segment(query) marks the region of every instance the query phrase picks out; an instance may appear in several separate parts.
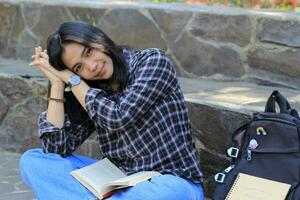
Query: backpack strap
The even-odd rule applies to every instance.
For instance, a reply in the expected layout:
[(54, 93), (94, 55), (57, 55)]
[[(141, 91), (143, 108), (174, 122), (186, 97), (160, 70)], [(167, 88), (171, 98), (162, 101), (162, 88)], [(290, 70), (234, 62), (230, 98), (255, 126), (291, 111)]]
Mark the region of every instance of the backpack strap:
[(277, 103), (278, 104), (280, 109), (280, 113), (284, 113), (289, 114), (295, 117), (299, 118), (299, 116), (298, 112), (294, 109), (292, 109), (289, 103), (286, 98), (282, 95), (281, 95), (279, 91), (276, 90), (272, 92), (272, 93), (268, 99), (268, 100), (265, 107), (265, 112), (269, 112), (276, 113), (276, 107), (275, 103)]

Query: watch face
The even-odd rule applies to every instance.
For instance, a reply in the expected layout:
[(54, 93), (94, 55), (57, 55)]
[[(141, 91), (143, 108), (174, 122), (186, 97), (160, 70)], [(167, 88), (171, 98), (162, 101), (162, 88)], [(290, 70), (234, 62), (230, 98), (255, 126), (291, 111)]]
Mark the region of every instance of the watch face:
[(80, 78), (80, 77), (76, 75), (72, 75), (74, 76), (71, 76), (70, 81), (71, 84), (74, 85), (78, 85), (79, 84), (81, 79)]

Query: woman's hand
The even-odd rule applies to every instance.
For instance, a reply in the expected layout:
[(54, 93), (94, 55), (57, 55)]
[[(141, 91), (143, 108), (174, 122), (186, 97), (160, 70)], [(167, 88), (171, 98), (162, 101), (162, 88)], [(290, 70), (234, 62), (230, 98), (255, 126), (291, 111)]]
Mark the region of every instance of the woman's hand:
[[(54, 68), (49, 64), (49, 57), (46, 50), (42, 50), (42, 48), (41, 47), (37, 47), (36, 49), (35, 47), (35, 54), (32, 56), (33, 60), (29, 65), (32, 66), (36, 67), (42, 71), (44, 75), (48, 78), (52, 85), (58, 83), (64, 84), (63, 83), (65, 82), (52, 72)], [(52, 70), (49, 69), (53, 68), (52, 69)]]

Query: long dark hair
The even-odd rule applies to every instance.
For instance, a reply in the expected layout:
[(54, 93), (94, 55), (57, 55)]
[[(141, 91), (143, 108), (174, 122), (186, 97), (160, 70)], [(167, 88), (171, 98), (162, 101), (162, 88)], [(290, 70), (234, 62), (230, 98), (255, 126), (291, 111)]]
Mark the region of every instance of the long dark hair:
[[(122, 47), (115, 44), (103, 31), (98, 28), (84, 22), (74, 21), (76, 22), (66, 22), (60, 25), (57, 31), (50, 35), (47, 42), (47, 50), (49, 57), (49, 62), (52, 66), (58, 70), (68, 69), (62, 60), (63, 46), (64, 44), (73, 43), (78, 43), (88, 48), (98, 48), (94, 46), (100, 45), (102, 46), (101, 51), (107, 55), (112, 59), (113, 63), (113, 80), (119, 84), (119, 88), (121, 89), (126, 86), (127, 80), (127, 70), (126, 63), (122, 55)], [(89, 117), (84, 109), (80, 104), (72, 92), (65, 92), (64, 96), (66, 100), (65, 105), (65, 112), (69, 117), (72, 123), (79, 124), (85, 121)], [(85, 81), (90, 87), (103, 89), (108, 87), (102, 87), (109, 84), (107, 80), (98, 80), (94, 81), (86, 80)]]

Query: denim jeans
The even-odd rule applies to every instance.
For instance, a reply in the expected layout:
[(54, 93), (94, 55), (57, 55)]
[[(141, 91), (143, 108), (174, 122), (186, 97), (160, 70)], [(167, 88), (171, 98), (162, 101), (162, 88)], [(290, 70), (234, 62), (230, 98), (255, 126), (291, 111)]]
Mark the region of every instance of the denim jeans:
[[(69, 174), (73, 170), (78, 169), (93, 163), (97, 161), (83, 156), (73, 155), (64, 158), (57, 154), (50, 153), (45, 155), (41, 149), (32, 149), (23, 154), (20, 161), (20, 172), (23, 179), (32, 190), (38, 200), (93, 200), (97, 199), (94, 195)], [(201, 185), (179, 177), (171, 175), (162, 175), (140, 183), (135, 186), (119, 190), (110, 197), (109, 200), (188, 200), (204, 200), (204, 197)]]

